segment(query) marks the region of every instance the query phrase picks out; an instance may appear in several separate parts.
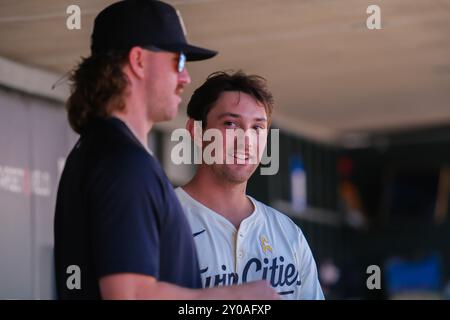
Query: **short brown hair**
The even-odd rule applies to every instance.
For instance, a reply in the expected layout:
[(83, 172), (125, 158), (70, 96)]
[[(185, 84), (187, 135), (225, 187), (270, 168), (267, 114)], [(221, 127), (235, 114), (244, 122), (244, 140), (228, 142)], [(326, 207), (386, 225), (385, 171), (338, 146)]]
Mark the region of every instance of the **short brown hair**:
[(202, 122), (203, 127), (205, 127), (208, 113), (223, 92), (232, 91), (238, 91), (248, 94), (254, 98), (264, 106), (268, 119), (268, 125), (270, 125), (274, 101), (272, 94), (268, 89), (266, 79), (257, 75), (248, 75), (240, 70), (236, 72), (229, 72), (221, 71), (215, 72), (208, 76), (206, 81), (198, 88), (194, 92), (187, 106), (187, 113), (190, 118)]
[(77, 67), (72, 71), (70, 76), (71, 86), (71, 94), (66, 104), (69, 122), (74, 131), (80, 134), (86, 126), (93, 118), (109, 116), (113, 110), (121, 110), (125, 108), (123, 100), (123, 94), (128, 83), (128, 79), (122, 70), (128, 59), (128, 52), (109, 52), (109, 53), (93, 55), (87, 58), (83, 58)]

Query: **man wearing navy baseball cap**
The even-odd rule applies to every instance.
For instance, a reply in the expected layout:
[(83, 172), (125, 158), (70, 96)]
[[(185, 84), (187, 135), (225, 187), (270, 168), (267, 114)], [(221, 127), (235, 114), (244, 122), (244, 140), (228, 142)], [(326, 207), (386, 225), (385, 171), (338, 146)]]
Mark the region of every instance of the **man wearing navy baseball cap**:
[(58, 297), (62, 299), (226, 299), (272, 299), (277, 295), (265, 282), (257, 282), (242, 286), (201, 290), (199, 267), (191, 231), (180, 205), (165, 174), (147, 146), (147, 137), (154, 123), (173, 119), (176, 115), (181, 92), (191, 80), (185, 66), (186, 61), (203, 60), (213, 57), (217, 52), (188, 44), (180, 14), (171, 6), (160, 1), (142, 0), (128, 0), (115, 3), (105, 9), (96, 17), (91, 40), (91, 55), (83, 59), (71, 74), (71, 94), (67, 102), (69, 124), (81, 136), (68, 156), (58, 189), (54, 226), (55, 238), (55, 267)]

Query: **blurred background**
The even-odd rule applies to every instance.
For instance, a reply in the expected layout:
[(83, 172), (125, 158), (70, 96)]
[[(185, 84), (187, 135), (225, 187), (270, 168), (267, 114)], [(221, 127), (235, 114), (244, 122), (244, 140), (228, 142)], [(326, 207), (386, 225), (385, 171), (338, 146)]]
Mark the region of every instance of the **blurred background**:
[[(279, 151), (280, 166), (277, 175), (267, 176), (255, 174), (249, 183), (249, 194), (291, 216), (307, 237), (318, 265), (320, 280), (327, 299), (450, 299), (450, 225), (448, 200), (450, 193), (450, 0), (269, 0), (182, 0), (169, 2), (181, 11), (190, 42), (218, 50), (220, 54), (212, 60), (187, 64), (192, 82), (185, 92), (179, 115), (174, 121), (157, 126), (150, 136), (150, 146), (163, 165), (174, 186), (185, 184), (196, 170), (190, 165), (177, 166), (170, 161), (172, 130), (185, 125), (185, 106), (192, 92), (211, 73), (218, 70), (242, 70), (267, 78), (276, 101), (273, 128), (280, 128)], [(89, 42), (93, 19), (100, 10), (115, 1), (93, 0), (0, 0), (0, 299), (53, 299), (55, 295), (53, 272), (53, 216), (59, 177), (64, 165), (65, 158), (77, 139), (67, 122), (64, 104), (69, 91), (67, 82), (63, 81), (52, 90), (52, 85), (80, 62), (80, 56), (89, 56)], [(369, 30), (366, 24), (369, 5), (378, 5), (381, 10), (381, 30)], [(65, 11), (72, 4), (81, 9), (81, 29), (69, 29), (66, 23), (72, 12)], [(370, 265), (379, 266), (381, 273), (380, 289), (369, 289), (366, 282), (373, 273), (366, 271)]]

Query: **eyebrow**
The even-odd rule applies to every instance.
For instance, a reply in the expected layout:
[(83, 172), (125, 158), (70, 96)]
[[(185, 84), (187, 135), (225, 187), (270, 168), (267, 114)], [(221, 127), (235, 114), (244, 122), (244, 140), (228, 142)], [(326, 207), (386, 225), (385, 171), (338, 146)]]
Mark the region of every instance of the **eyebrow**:
[[(237, 118), (241, 118), (242, 117), (238, 114), (233, 113), (229, 112), (226, 112), (219, 115), (218, 118), (219, 119), (227, 117)], [(264, 117), (258, 117), (253, 119), (256, 121), (261, 122), (267, 122), (267, 119)]]

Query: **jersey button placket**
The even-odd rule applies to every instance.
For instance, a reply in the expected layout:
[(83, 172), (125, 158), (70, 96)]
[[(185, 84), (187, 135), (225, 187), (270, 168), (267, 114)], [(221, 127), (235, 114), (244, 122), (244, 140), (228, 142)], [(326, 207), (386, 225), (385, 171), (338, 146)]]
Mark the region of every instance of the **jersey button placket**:
[(243, 265), (245, 253), (243, 249), (242, 248), (242, 244), (244, 240), (244, 234), (242, 231), (238, 230), (237, 232), (236, 241), (236, 272), (241, 275), (242, 274), (242, 270), (241, 270)]

